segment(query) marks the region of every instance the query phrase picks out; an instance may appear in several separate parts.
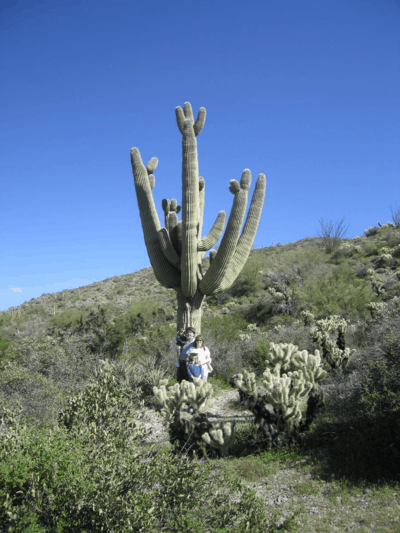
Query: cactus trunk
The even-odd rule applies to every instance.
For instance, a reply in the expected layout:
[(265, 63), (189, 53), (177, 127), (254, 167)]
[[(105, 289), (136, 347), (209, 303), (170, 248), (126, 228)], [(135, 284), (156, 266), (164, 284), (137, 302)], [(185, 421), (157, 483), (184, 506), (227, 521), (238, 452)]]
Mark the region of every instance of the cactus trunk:
[(190, 326), (196, 329), (196, 335), (201, 333), (202, 305), (204, 297), (198, 290), (193, 297), (186, 297), (181, 288), (178, 288), (177, 293), (178, 315), (178, 331), (185, 330)]

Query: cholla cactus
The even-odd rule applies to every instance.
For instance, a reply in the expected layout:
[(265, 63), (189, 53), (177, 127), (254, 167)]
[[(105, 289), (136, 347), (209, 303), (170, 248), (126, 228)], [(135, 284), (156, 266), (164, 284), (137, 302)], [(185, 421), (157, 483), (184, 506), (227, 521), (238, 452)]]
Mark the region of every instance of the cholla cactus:
[(383, 283), (382, 282), (378, 277), (374, 270), (372, 269), (367, 269), (367, 274), (370, 278), (373, 290), (376, 292), (377, 296), (381, 296), (384, 294), (385, 290), (383, 287)]
[(315, 318), (313, 314), (309, 311), (307, 310), (300, 312), (300, 315), (303, 321), (305, 326), (313, 326), (315, 323)]
[(326, 377), (327, 373), (321, 366), (321, 356), (319, 350), (315, 350), (315, 354), (309, 354), (307, 350), (300, 351), (302, 352), (297, 351), (293, 357), (293, 365), (302, 370), (306, 382), (311, 383), (312, 387), (316, 389), (317, 383)]
[(270, 295), (274, 297), (275, 300), (280, 301), (286, 299), (286, 298), (285, 294), (279, 291), (278, 291), (272, 287), (268, 287), (267, 291)]
[(377, 278), (378, 277), (374, 277), (371, 279), (371, 283), (373, 288), (377, 295), (377, 296), (381, 296), (383, 295), (385, 291), (382, 281)]
[(295, 345), (284, 343), (276, 344), (271, 342), (269, 346), (270, 348), (267, 357), (266, 363), (270, 368), (274, 368), (278, 367), (280, 371), (285, 372), (291, 369), (293, 356), (298, 350), (298, 347)]
[(240, 373), (236, 375), (236, 379), (233, 385), (245, 394), (245, 395), (254, 399), (258, 398), (258, 392), (257, 388), (256, 383), (255, 373), (250, 373), (244, 369), (243, 371), (244, 375)]
[(209, 405), (213, 395), (213, 390), (212, 385), (204, 380), (193, 378), (194, 382), (183, 381), (172, 386), (167, 389), (164, 383), (158, 388), (154, 386), (153, 391), (159, 403), (157, 407), (160, 411), (161, 415), (169, 422), (173, 419), (180, 420), (180, 414), (182, 410), (190, 405), (195, 412), (200, 412), (205, 410)]
[(369, 227), (368, 229), (364, 230), (365, 235), (368, 237), (372, 236), (378, 233), (378, 228), (376, 227)]
[[(324, 358), (327, 360), (332, 369), (337, 369), (340, 365), (343, 369), (347, 365), (351, 357), (355, 352), (355, 350), (349, 350), (345, 345), (345, 338), (347, 331), (347, 323), (345, 319), (341, 318), (337, 315), (333, 315), (330, 317), (317, 321), (315, 326), (313, 326), (311, 331), (313, 341), (321, 346)], [(336, 342), (332, 341), (329, 334), (337, 330), (338, 334)]]
[(393, 258), (392, 254), (393, 250), (387, 247), (382, 247), (380, 256), (380, 260), (381, 266), (389, 266), (393, 264)]
[(236, 421), (232, 422), (220, 423), (214, 425), (213, 429), (211, 429), (207, 432), (202, 435), (203, 441), (213, 448), (219, 450), (224, 457), (227, 453), (228, 447), (233, 442), (235, 434), (235, 429)]
[[(322, 393), (318, 388), (317, 383), (325, 377), (326, 373), (321, 367), (321, 358), (317, 349), (313, 355), (304, 350), (299, 352), (297, 345), (271, 343), (267, 362), (268, 366), (263, 375), (264, 379), (263, 383), (266, 393), (261, 393), (256, 386), (255, 374), (245, 371), (231, 379), (231, 384), (238, 389), (240, 395), (247, 403), (260, 425), (258, 434), (268, 439), (270, 444), (274, 442), (278, 444), (280, 432), (287, 431), (291, 434), (294, 430), (301, 423), (304, 428), (310, 424), (322, 399)], [(306, 422), (301, 422), (302, 416), (302, 406), (307, 400), (307, 409)], [(268, 410), (267, 405), (273, 406), (273, 414)], [(288, 369), (284, 373), (283, 368)]]
[(343, 350), (339, 348), (332, 343), (328, 352), (327, 353), (327, 360), (332, 369), (345, 368), (347, 365), (351, 357), (356, 353), (355, 349), (346, 348)]
[(260, 329), (259, 328), (256, 324), (249, 323), (246, 328), (247, 332), (254, 333), (259, 333)]
[[(213, 427), (211, 423), (207, 421), (206, 416), (203, 411), (205, 411), (209, 405), (213, 394), (212, 385), (203, 380), (194, 378), (194, 384), (183, 380), (180, 385), (177, 383), (167, 390), (165, 381), (159, 388), (154, 387), (153, 391), (158, 401), (156, 408), (167, 423), (169, 427), (170, 442), (174, 443), (178, 442), (182, 445), (189, 443), (197, 448), (203, 434), (210, 431)], [(182, 416), (182, 412), (187, 410), (190, 405), (193, 408), (191, 420), (187, 420)]]
[[(227, 289), (232, 285), (246, 262), (253, 244), (261, 214), (265, 195), (266, 179), (264, 174), (259, 174), (246, 221), (240, 234), (247, 207), (248, 193), (251, 183), (251, 173), (247, 168), (243, 172), (240, 181), (230, 180), (229, 190), (234, 196), (233, 204), (226, 230), (218, 250), (210, 250), (210, 266), (205, 274), (202, 269), (202, 260), (206, 252), (212, 248), (222, 235), (226, 216), (224, 211), (220, 211), (212, 228), (205, 237), (200, 236), (202, 232), (205, 190), (205, 179), (199, 175), (196, 138), (203, 129), (206, 113), (205, 108), (201, 108), (195, 121), (190, 103), (186, 102), (183, 108), (176, 107), (176, 117), (179, 130), (182, 135), (182, 210), (175, 199), (164, 199), (162, 203), (165, 227), (161, 227), (153, 199), (152, 190), (155, 185), (154, 171), (158, 163), (157, 158), (152, 158), (148, 164), (144, 167), (138, 148), (131, 148), (131, 158), (135, 187), (147, 251), (156, 277), (160, 284), (167, 288), (172, 288), (177, 292), (179, 330), (192, 326), (199, 334), (201, 330), (202, 303), (205, 296), (214, 295)], [(182, 220), (178, 221), (177, 214), (182, 211)]]
[(340, 249), (348, 255), (354, 254), (356, 252), (360, 252), (361, 250), (361, 246), (359, 245), (355, 245), (349, 242), (348, 243), (344, 243), (342, 244)]
[(387, 308), (387, 304), (383, 302), (371, 302), (366, 305), (366, 307), (371, 313), (372, 318), (377, 318), (382, 311)]
[(282, 418), (282, 420), (290, 426), (298, 425), (302, 417), (301, 408), (303, 401), (307, 399), (309, 392), (312, 387), (311, 383), (306, 382), (301, 371), (297, 371), (289, 374), (280, 374), (280, 368), (277, 364), (273, 371), (267, 369), (262, 376), (264, 377), (263, 384), (266, 389), (265, 401), (273, 407), (276, 414)]

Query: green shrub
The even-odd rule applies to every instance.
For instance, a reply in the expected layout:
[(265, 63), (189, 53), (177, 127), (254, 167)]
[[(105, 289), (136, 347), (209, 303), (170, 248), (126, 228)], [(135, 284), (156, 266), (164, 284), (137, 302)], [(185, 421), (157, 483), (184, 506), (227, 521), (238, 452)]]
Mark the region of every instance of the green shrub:
[(3, 335), (0, 332), (0, 371), (1, 373), (2, 366), (5, 362), (10, 361), (17, 361), (19, 358), (14, 348), (10, 342), (7, 342)]
[(20, 403), (23, 407), (23, 414), (24, 418), (28, 423), (45, 424), (50, 423), (54, 420), (55, 410), (57, 405), (61, 406), (63, 396), (57, 385), (52, 379), (47, 377), (40, 373), (14, 363), (8, 362), (0, 373), (0, 405), (7, 406), (11, 408)]
[[(145, 531), (151, 533), (162, 531), (180, 531), (199, 533), (210, 531), (267, 532), (273, 529), (263, 509), (263, 503), (239, 481), (233, 480), (222, 470), (215, 477), (212, 461), (201, 464), (191, 462), (186, 456), (175, 456), (168, 453), (140, 452), (131, 446), (119, 451), (110, 432), (106, 441), (101, 445), (90, 442), (61, 428), (36, 430), (19, 427), (16, 413), (3, 412), (0, 439), (0, 523), (15, 533), (30, 532), (37, 533), (47, 530), (64, 532), (93, 531), (112, 533)], [(230, 499), (232, 494), (237, 494), (235, 503)]]
[(138, 405), (136, 396), (116, 378), (113, 365), (103, 360), (101, 365), (94, 373), (94, 378), (81, 393), (70, 398), (64, 408), (59, 414), (57, 419), (60, 426), (64, 427), (75, 435), (84, 435), (88, 439), (94, 438), (97, 443), (108, 440), (110, 432), (113, 436), (113, 441), (116, 446), (123, 449), (131, 442), (135, 442), (144, 436), (143, 432), (139, 429), (136, 422)]

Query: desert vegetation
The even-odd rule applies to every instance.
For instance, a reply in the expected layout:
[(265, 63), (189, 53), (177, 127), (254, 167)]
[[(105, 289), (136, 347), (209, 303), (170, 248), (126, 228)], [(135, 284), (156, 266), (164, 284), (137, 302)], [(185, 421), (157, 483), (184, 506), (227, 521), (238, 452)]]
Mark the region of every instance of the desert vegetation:
[[(349, 239), (335, 232), (335, 226), (324, 225), (322, 236), (306, 238), (291, 244), (253, 250), (232, 288), (204, 299), (202, 332), (211, 351), (214, 371), (206, 384), (179, 387), (175, 378), (177, 304), (173, 293), (158, 284), (150, 268), (76, 289), (42, 296), (0, 314), (0, 532), (67, 532), (71, 531), (138, 532), (319, 531), (397, 531), (400, 513), (400, 228), (396, 211), (392, 223), (367, 228), (362, 236)], [(231, 407), (239, 413), (246, 407), (255, 415), (252, 423), (223, 424), (210, 421), (204, 401), (234, 388), (238, 393)], [(159, 412), (168, 434), (168, 441), (143, 445), (147, 431), (141, 421), (149, 409)], [(282, 485), (290, 496), (284, 507), (278, 496), (268, 499)], [(180, 417), (189, 402), (196, 408), (192, 416)], [(300, 501), (324, 502), (313, 510)], [(202, 267), (206, 272), (210, 260), (204, 257)], [(316, 530), (313, 513), (318, 517)]]

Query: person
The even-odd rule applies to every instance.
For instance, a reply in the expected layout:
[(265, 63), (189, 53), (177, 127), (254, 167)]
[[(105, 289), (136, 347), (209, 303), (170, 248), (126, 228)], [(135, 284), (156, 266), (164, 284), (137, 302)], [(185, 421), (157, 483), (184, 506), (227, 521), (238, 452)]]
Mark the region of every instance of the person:
[(176, 338), (176, 342), (179, 347), (180, 345), (179, 361), (176, 363), (177, 367), (177, 380), (180, 384), (183, 380), (190, 381), (187, 369), (187, 358), (191, 352), (194, 346), (195, 333), (195, 329), (192, 327), (187, 327), (185, 336), (180, 331)]
[(208, 376), (213, 370), (211, 364), (212, 360), (210, 356), (210, 352), (208, 348), (204, 344), (204, 338), (199, 334), (194, 341), (194, 345), (188, 357), (188, 363), (187, 368), (190, 380), (193, 381), (193, 377), (198, 377), (207, 381)]

